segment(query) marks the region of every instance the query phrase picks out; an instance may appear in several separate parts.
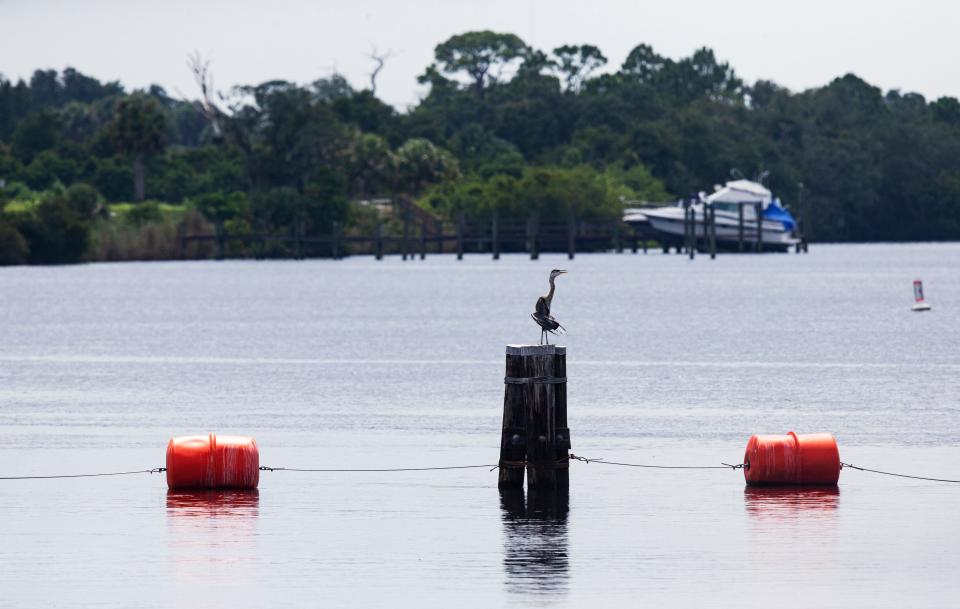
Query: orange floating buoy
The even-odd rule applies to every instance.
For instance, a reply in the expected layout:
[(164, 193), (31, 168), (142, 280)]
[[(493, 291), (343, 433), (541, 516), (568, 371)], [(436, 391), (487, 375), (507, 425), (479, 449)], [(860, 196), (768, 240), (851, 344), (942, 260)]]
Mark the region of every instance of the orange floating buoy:
[(166, 470), (168, 489), (256, 489), (259, 481), (259, 450), (253, 437), (237, 436), (217, 436), (212, 433), (206, 436), (186, 436), (172, 438), (169, 442), (166, 454)]
[(841, 467), (837, 442), (830, 433), (798, 434), (790, 432), (785, 435), (753, 435), (748, 442), (744, 459), (744, 474), (747, 483), (751, 485), (836, 485), (838, 480)]

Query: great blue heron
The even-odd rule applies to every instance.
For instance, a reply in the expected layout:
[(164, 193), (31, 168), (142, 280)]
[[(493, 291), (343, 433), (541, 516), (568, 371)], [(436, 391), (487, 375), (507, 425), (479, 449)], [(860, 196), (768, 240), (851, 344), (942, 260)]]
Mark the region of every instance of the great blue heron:
[(540, 344), (544, 344), (544, 339), (549, 344), (549, 334), (557, 334), (566, 331), (563, 327), (551, 314), (551, 307), (552, 301), (555, 291), (555, 278), (568, 272), (565, 270), (555, 269), (551, 271), (549, 279), (550, 288), (547, 294), (538, 298), (534, 313), (530, 314), (533, 319), (541, 328), (541, 340)]

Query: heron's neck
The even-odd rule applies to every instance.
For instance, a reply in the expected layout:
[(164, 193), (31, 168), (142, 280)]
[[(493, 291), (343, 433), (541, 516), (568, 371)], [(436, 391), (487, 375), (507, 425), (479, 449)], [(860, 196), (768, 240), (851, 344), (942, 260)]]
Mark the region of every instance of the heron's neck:
[(550, 287), (549, 291), (545, 298), (548, 304), (552, 303), (552, 299), (554, 295), (555, 289), (555, 284), (554, 277), (550, 277), (549, 281)]

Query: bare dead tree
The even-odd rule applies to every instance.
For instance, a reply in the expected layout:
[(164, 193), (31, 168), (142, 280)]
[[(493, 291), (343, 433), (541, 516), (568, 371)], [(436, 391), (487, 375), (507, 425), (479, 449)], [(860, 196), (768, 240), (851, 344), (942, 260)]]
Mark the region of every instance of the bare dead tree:
[(224, 114), (213, 100), (214, 90), (213, 75), (210, 69), (210, 60), (203, 58), (198, 50), (188, 56), (187, 64), (201, 93), (201, 99), (190, 102), (196, 110), (207, 119), (211, 126), (215, 138), (219, 139), (224, 135), (220, 120)]
[(374, 96), (376, 93), (376, 79), (385, 66), (386, 61), (395, 55), (394, 51), (392, 49), (388, 49), (385, 53), (379, 53), (375, 45), (371, 45), (371, 52), (367, 55), (374, 63), (374, 67), (369, 76), (370, 78), (371, 92)]

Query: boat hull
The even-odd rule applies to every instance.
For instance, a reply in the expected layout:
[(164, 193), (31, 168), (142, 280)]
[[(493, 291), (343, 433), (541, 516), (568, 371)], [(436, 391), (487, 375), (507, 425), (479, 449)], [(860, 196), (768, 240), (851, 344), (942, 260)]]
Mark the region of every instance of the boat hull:
[[(653, 230), (671, 242), (683, 242), (685, 228), (684, 209), (679, 207), (666, 207), (652, 210), (645, 210), (643, 215)], [(718, 249), (729, 249), (738, 247), (740, 240), (739, 219), (736, 215), (724, 212), (717, 212), (715, 233)], [(762, 221), (762, 242), (765, 249), (785, 251), (800, 241), (778, 221)], [(746, 248), (753, 249), (758, 242), (756, 219), (745, 220), (743, 226), (743, 243)], [(705, 224), (702, 209), (697, 209), (695, 213), (695, 230), (698, 240), (706, 237), (707, 224)]]

